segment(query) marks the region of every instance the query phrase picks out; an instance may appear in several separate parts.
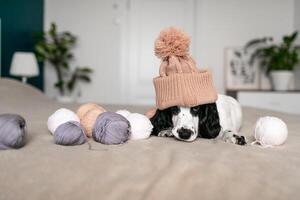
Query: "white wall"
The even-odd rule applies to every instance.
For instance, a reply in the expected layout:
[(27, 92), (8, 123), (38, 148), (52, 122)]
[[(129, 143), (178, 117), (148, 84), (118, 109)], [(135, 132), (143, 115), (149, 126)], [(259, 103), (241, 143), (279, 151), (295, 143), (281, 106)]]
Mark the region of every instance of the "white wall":
[[(120, 76), (119, 75), (120, 58), (119, 54), (120, 34), (119, 27), (114, 22), (118, 14), (118, 8), (114, 8), (114, 1), (108, 0), (45, 0), (45, 17), (44, 22), (45, 26), (45, 30), (48, 30), (51, 22), (56, 22), (59, 30), (67, 30), (78, 36), (78, 45), (75, 49), (75, 59), (74, 64), (81, 66), (91, 66), (94, 70), (91, 84), (82, 84), (82, 101), (90, 101), (110, 103), (118, 103), (119, 85)], [(47, 95), (51, 97), (55, 96), (56, 90), (52, 87), (56, 77), (52, 68), (47, 66), (45, 73), (45, 90)]]
[(197, 53), (196, 58), (199, 64), (211, 68), (213, 72), (215, 84), (219, 92), (224, 93), (224, 48), (232, 46), (241, 46), (251, 39), (264, 36), (273, 36), (278, 39), (284, 34), (289, 33), (293, 30), (293, 0), (210, 0), (202, 0), (198, 2), (198, 10), (197, 21), (198, 19), (197, 34)]
[[(300, 35), (300, 0), (295, 0), (294, 3), (294, 23), (295, 31), (296, 29), (299, 33)], [(300, 43), (300, 36), (298, 36), (298, 43)]]
[[(106, 103), (122, 103), (119, 98), (120, 90), (120, 76), (119, 71), (120, 63), (120, 28), (114, 23), (116, 18), (122, 15), (122, 10), (126, 4), (126, 0), (117, 0), (113, 1), (107, 0), (45, 0), (45, 29), (48, 29), (50, 22), (55, 21), (59, 29), (68, 30), (79, 36), (79, 44), (75, 51), (76, 61), (77, 65), (88, 65), (94, 68), (93, 80), (92, 84), (83, 86), (82, 101), (94, 101)], [(209, 67), (213, 72), (215, 84), (220, 93), (224, 92), (223, 52), (225, 47), (242, 45), (249, 40), (256, 37), (271, 35), (278, 39), (284, 34), (292, 32), (294, 28), (294, 0), (196, 0), (196, 31), (195, 46), (196, 52), (194, 56), (199, 66)], [(54, 77), (50, 67), (45, 70), (45, 77), (46, 93), (50, 96), (54, 96), (54, 91), (52, 85)], [(114, 6), (117, 2), (119, 7)], [(298, 28), (300, 23), (298, 20)]]

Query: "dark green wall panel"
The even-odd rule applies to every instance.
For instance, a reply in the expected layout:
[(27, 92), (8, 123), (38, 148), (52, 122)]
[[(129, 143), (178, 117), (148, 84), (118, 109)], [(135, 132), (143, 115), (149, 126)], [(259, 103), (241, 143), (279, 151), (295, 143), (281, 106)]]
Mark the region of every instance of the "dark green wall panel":
[[(9, 72), (12, 56), (15, 51), (33, 51), (34, 41), (33, 33), (43, 31), (43, 8), (44, 4), (43, 0), (0, 0), (0, 16), (2, 25), (1, 52), (2, 53), (1, 58), (1, 75), (4, 77), (10, 77)], [(27, 82), (31, 84), (43, 90), (43, 69), (40, 65), (40, 73), (39, 77), (29, 78)]]

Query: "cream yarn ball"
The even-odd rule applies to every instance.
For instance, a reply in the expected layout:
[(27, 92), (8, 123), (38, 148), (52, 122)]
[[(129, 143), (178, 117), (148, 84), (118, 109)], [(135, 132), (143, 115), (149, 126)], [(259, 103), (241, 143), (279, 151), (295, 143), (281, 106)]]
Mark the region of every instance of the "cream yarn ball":
[(47, 124), (48, 128), (52, 135), (55, 131), (60, 125), (70, 121), (80, 122), (80, 121), (77, 115), (72, 111), (65, 108), (60, 108), (51, 115), (48, 119)]
[(116, 113), (121, 115), (126, 118), (131, 114), (128, 110), (119, 110), (117, 111), (116, 112)]
[(87, 104), (81, 105), (77, 111), (77, 115), (79, 116), (80, 120), (80, 122), (85, 131), (85, 132), (88, 137), (92, 137), (92, 131), (96, 120), (99, 115), (106, 111), (105, 109), (98, 105), (93, 103), (89, 103)]
[(106, 110), (100, 106), (94, 103), (86, 103), (88, 104), (84, 104), (79, 107), (76, 113), (78, 116), (80, 120), (81, 120), (88, 111), (95, 109), (102, 110), (100, 111), (105, 112)]
[(286, 124), (280, 119), (276, 117), (266, 116), (267, 117), (263, 117), (259, 118), (256, 124), (254, 136), (256, 140), (256, 141), (252, 143), (258, 143), (264, 147), (270, 147), (283, 144), (286, 140), (288, 135), (288, 129)]
[(130, 113), (129, 111), (125, 110), (121, 110), (117, 111), (117, 113), (123, 116), (128, 120), (130, 124), (130, 128), (131, 132), (130, 139), (133, 140), (146, 139), (150, 137), (153, 127), (153, 126), (149, 118), (144, 115), (137, 113)]
[(86, 134), (88, 137), (92, 137), (92, 133), (94, 126), (95, 123), (98, 116), (103, 113), (103, 111), (98, 109), (94, 109), (89, 111), (84, 115), (82, 116), (84, 117), (82, 117), (80, 122), (83, 127), (85, 130)]
[(133, 140), (145, 139), (150, 137), (153, 127), (153, 126), (149, 119), (144, 115), (136, 113), (131, 113), (127, 118), (131, 126), (131, 132), (130, 139)]

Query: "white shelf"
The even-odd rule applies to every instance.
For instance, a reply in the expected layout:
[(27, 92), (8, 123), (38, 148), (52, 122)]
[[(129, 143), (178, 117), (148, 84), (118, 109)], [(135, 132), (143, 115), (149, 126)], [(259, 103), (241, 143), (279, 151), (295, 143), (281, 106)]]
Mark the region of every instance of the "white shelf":
[(285, 92), (271, 91), (238, 91), (237, 94), (237, 98), (239, 102), (240, 102), (242, 106), (247, 106), (265, 109), (269, 109), (271, 110), (300, 115), (300, 105), (299, 107), (300, 99), (300, 92), (289, 91)]

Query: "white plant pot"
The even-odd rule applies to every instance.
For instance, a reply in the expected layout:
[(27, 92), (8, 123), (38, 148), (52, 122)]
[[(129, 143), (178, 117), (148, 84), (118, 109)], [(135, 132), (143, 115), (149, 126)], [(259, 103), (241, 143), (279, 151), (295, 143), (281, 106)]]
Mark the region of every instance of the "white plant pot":
[(285, 70), (277, 70), (275, 71), (271, 71), (270, 74), (271, 79), (272, 83), (273, 89), (277, 91), (285, 91), (289, 90), (290, 85), (293, 75), (293, 71)]

